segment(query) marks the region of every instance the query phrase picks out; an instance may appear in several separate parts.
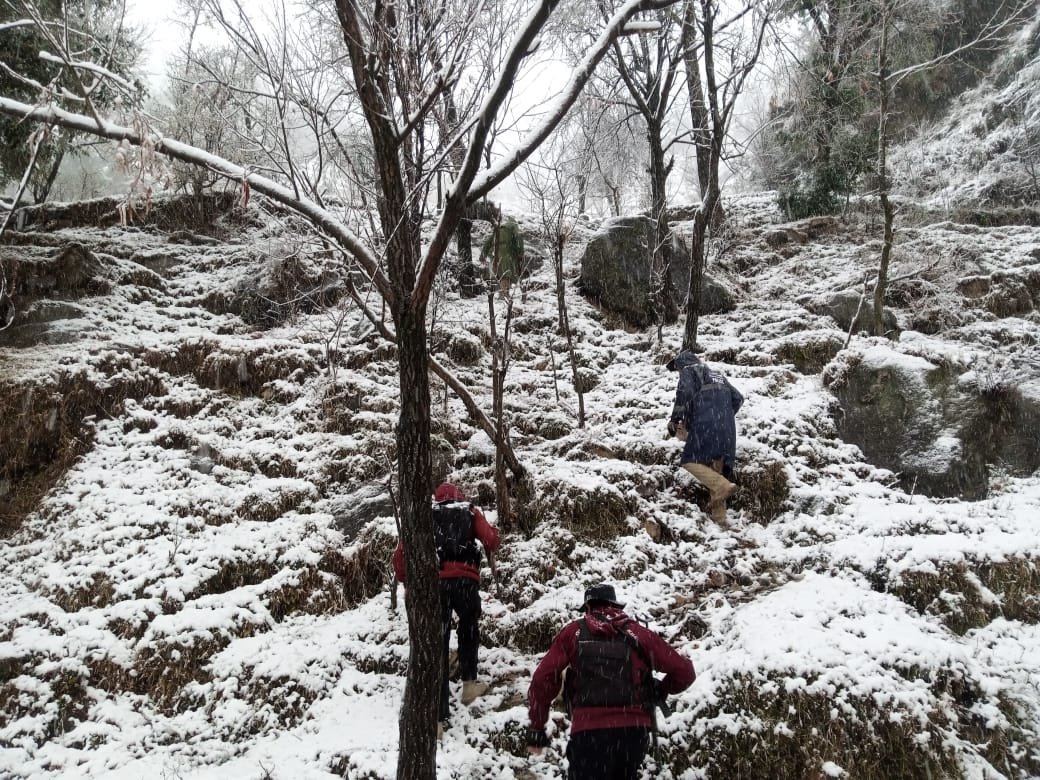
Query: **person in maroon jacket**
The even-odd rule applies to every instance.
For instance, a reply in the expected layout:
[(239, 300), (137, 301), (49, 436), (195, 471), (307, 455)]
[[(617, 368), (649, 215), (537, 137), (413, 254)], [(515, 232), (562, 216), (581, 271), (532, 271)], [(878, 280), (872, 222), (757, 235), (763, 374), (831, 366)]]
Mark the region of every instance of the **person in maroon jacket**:
[[(695, 679), (694, 665), (655, 633), (624, 613), (611, 584), (601, 584), (589, 588), (584, 594), (583, 617), (562, 628), (534, 673), (529, 690), (528, 751), (539, 755), (549, 743), (545, 728), (551, 703), (559, 692), (567, 670), (564, 693), (571, 715), (570, 740), (567, 748), (568, 780), (635, 780), (646, 753), (654, 724), (654, 706), (668, 695), (678, 693), (689, 687)], [(664, 673), (663, 679), (654, 679), (653, 672)]]
[[(480, 551), (477, 546), (478, 540), (490, 560), (499, 545), (499, 533), (488, 522), (480, 508), (468, 501), (462, 490), (455, 485), (445, 482), (437, 488), (434, 495), (433, 520), (439, 562), (440, 594), (442, 613), (443, 648), (442, 657), (442, 686), (439, 716), (441, 732), (450, 712), (449, 698), (448, 661), (452, 613), (458, 616), (457, 638), (460, 672), (463, 683), (462, 702), (468, 705), (487, 690), (488, 684), (477, 681), (479, 626), (481, 606), (479, 590), (480, 576)], [(406, 573), (403, 544), (399, 543), (393, 554), (393, 564), (397, 580), (404, 584)]]

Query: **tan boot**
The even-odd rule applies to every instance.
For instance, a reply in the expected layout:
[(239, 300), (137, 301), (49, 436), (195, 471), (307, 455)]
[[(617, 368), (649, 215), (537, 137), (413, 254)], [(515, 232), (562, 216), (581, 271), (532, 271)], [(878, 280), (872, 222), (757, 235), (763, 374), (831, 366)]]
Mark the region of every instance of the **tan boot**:
[(461, 700), (463, 704), (468, 705), (484, 694), (491, 687), (486, 683), (473, 680), (468, 681), (463, 681), (463, 686)]
[(712, 521), (725, 528), (728, 527), (727, 516), (727, 508), (724, 500), (718, 501), (713, 500), (708, 504), (709, 515)]
[(726, 501), (739, 490), (736, 484), (726, 481), (725, 485), (721, 487), (713, 494), (709, 503), (709, 514), (712, 520), (722, 526), (729, 527), (726, 520), (727, 510)]

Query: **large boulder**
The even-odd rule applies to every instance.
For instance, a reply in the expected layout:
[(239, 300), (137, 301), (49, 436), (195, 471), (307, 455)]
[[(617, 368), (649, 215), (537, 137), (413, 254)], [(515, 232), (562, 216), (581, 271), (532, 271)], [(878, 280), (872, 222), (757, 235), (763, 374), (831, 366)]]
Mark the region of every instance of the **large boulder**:
[(984, 497), (987, 490), (987, 478), (984, 460), (947, 420), (946, 406), (956, 394), (956, 380), (948, 370), (919, 357), (909, 356), (883, 346), (874, 346), (858, 354), (843, 354), (824, 371), (824, 382), (838, 399), (841, 409), (836, 421), (839, 433), (844, 440), (857, 445), (871, 463), (898, 473), (904, 488), (931, 496), (973, 499)]
[(824, 370), (824, 383), (837, 397), (841, 409), (835, 420), (841, 438), (860, 447), (869, 462), (898, 473), (904, 489), (935, 497), (954, 497), (970, 500), (986, 497), (988, 487), (988, 466), (999, 464), (1015, 473), (1028, 474), (1040, 467), (1040, 453), (1035, 443), (1040, 435), (1040, 383), (1017, 385), (994, 384), (974, 372), (961, 371), (945, 362), (940, 364), (878, 344), (861, 352), (843, 353)]
[[(865, 295), (861, 291), (846, 289), (816, 298), (807, 299), (802, 303), (810, 310), (817, 314), (831, 317), (843, 330), (873, 334), (873, 312), (872, 292)], [(899, 327), (895, 314), (888, 308), (883, 311), (882, 318), (887, 335), (891, 338), (899, 338)]]
[[(635, 327), (647, 327), (657, 322), (652, 276), (653, 268), (652, 248), (654, 240), (654, 221), (644, 216), (628, 216), (609, 220), (588, 242), (581, 260), (580, 288), (584, 294), (607, 310), (616, 314)], [(675, 241), (669, 248), (671, 259), (668, 270), (668, 287), (662, 305), (661, 318), (666, 322), (675, 322), (689, 286), (691, 258), (682, 242)], [(702, 286), (701, 313), (716, 313), (730, 311), (735, 307), (734, 295), (716, 280), (706, 277)]]

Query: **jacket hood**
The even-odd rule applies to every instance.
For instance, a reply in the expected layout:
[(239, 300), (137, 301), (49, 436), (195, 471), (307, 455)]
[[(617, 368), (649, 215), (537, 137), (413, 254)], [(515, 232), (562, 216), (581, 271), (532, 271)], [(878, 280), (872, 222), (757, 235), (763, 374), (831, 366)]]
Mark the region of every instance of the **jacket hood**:
[(434, 500), (439, 503), (454, 501), (466, 501), (466, 497), (463, 491), (454, 484), (445, 482), (441, 484), (436, 490), (434, 494)]
[(680, 371), (689, 366), (697, 364), (701, 362), (699, 357), (693, 352), (689, 350), (682, 350), (669, 364), (670, 368), (674, 364), (673, 370)]
[(598, 606), (586, 612), (584, 618), (589, 630), (593, 635), (610, 636), (626, 633), (625, 628), (630, 624), (634, 622), (632, 618), (623, 612), (620, 608), (611, 606)]

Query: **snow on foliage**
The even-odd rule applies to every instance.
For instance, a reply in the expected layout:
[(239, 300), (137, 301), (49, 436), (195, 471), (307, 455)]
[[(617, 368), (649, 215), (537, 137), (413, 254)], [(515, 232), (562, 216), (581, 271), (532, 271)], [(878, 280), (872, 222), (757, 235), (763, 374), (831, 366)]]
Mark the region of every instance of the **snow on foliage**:
[[(747, 399), (738, 419), (740, 471), (775, 463), (786, 490), (767, 517), (747, 494), (734, 500), (730, 528), (714, 525), (700, 509), (698, 486), (678, 465), (679, 444), (665, 435), (676, 379), (661, 364), (680, 346), (681, 326), (635, 333), (609, 327), (602, 313), (567, 289), (579, 359), (598, 381), (584, 396), (588, 425), (580, 429), (564, 344), (556, 332), (552, 269), (541, 268), (516, 306), (516, 317), (545, 325), (515, 330), (506, 402), (518, 454), (535, 479), (537, 513), (531, 534), (507, 532), (494, 574), (486, 566), (480, 673), (492, 689), (468, 709), (457, 701), (437, 757), (440, 777), (560, 778), (566, 718), (553, 711), (553, 745), (544, 758), (530, 760), (523, 751), (524, 694), (536, 661), (594, 581), (615, 581), (628, 609), (692, 658), (700, 676), (661, 722), (661, 750), (644, 768), (644, 777), (794, 776), (867, 777), (878, 760), (905, 760), (906, 776), (1023, 777), (1038, 767), (1040, 648), (1040, 478), (994, 472), (989, 497), (971, 502), (909, 495), (836, 434), (833, 399), (815, 370), (800, 370), (787, 357), (792, 346), (848, 336), (799, 300), (859, 284), (872, 259), (870, 240), (856, 225), (781, 257), (761, 239), (777, 218), (769, 194), (726, 203), (742, 235), (739, 249), (709, 270), (741, 291), (737, 310), (702, 320), (705, 359), (725, 372)], [(300, 312), (265, 331), (199, 305), (204, 294), (224, 295), (253, 279), (263, 264), (254, 250), (275, 228), (237, 229), (227, 246), (169, 247), (163, 287), (135, 304), (118, 295), (94, 297), (75, 343), (1, 350), (6, 375), (29, 383), (77, 369), (109, 382), (113, 355), (134, 355), (125, 371), (152, 372), (157, 380), (94, 420), (90, 444), (0, 550), (0, 774), (6, 777), (391, 778), (395, 772), (398, 712), (408, 654), (404, 608), (392, 610), (386, 583), (396, 532), (386, 479), (394, 470), (397, 381), (393, 350), (376, 341), (346, 305), (347, 328), (333, 351), (328, 340), (337, 312)], [(1017, 383), (1028, 365), (1013, 346), (1040, 338), (1036, 312), (1004, 319), (962, 303), (962, 320), (927, 335), (909, 328), (896, 344), (853, 334), (850, 351), (920, 365), (1009, 365), (1007, 379)], [(1040, 242), (1038, 229), (965, 229), (948, 223), (909, 229), (899, 269), (913, 270), (926, 250), (940, 261), (925, 297), (952, 301), (956, 278), (1024, 263)], [(458, 455), (451, 476), (473, 497), (491, 484), (493, 447), (457, 402), (434, 383), (434, 432)], [(130, 259), (156, 252), (158, 236), (147, 231), (66, 228), (56, 235)], [(438, 304), (440, 328), (463, 322), (469, 332), (486, 316), (486, 302), (447, 295)], [(457, 370), (486, 410), (491, 408), (490, 354)], [(576, 245), (568, 256), (567, 279), (575, 278)], [(922, 303), (896, 308), (906, 320)]]

